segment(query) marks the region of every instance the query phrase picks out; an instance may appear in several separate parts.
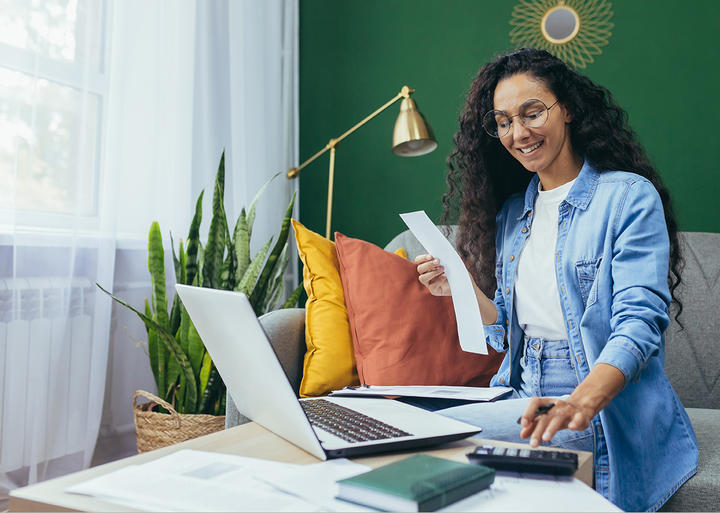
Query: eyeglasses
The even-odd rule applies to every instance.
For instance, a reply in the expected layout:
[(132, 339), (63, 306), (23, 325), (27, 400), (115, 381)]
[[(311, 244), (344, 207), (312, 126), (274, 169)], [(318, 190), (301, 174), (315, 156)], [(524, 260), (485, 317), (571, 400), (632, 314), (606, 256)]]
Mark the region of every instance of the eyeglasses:
[(502, 138), (510, 132), (514, 117), (519, 117), (521, 122), (525, 127), (532, 128), (538, 128), (544, 125), (548, 118), (548, 111), (557, 104), (559, 100), (557, 100), (549, 107), (542, 101), (538, 99), (529, 99), (520, 106), (518, 114), (511, 116), (507, 115), (504, 111), (494, 110), (487, 112), (483, 117), (483, 126), (486, 132), (491, 136), (497, 138)]

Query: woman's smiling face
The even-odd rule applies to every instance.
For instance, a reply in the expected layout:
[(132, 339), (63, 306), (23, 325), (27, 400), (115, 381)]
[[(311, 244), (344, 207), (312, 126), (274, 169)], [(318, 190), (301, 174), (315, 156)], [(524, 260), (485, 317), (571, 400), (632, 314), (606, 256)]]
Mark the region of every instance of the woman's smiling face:
[[(528, 171), (535, 172), (545, 171), (552, 173), (554, 167), (563, 162), (573, 162), (573, 154), (570, 142), (568, 124), (573, 119), (561, 103), (555, 104), (557, 100), (553, 92), (548, 89), (543, 82), (530, 73), (519, 73), (501, 80), (496, 87), (494, 95), (494, 110), (503, 112), (512, 117), (509, 132), (500, 138), (502, 144), (510, 154), (522, 164)], [(549, 108), (546, 121), (542, 126), (535, 128), (528, 128), (521, 122), (519, 114), (523, 105), (530, 99), (539, 99)]]

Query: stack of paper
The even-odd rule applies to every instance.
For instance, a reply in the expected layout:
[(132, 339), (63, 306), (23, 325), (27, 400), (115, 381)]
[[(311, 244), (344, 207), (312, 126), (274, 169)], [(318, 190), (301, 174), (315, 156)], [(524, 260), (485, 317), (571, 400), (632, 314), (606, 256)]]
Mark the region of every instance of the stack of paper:
[(465, 400), (482, 402), (492, 401), (513, 391), (511, 387), (478, 387), (456, 386), (429, 386), (425, 385), (413, 386), (388, 386), (366, 385), (355, 387), (349, 387), (331, 392), (332, 396), (391, 396)]
[(296, 465), (217, 453), (188, 450), (182, 450), (148, 463), (128, 466), (119, 470), (68, 488), (66, 492), (93, 496), (97, 499), (147, 511), (373, 511), (362, 507), (350, 505), (334, 498), (337, 492), (336, 481), (368, 471), (369, 467), (342, 459), (307, 465)]

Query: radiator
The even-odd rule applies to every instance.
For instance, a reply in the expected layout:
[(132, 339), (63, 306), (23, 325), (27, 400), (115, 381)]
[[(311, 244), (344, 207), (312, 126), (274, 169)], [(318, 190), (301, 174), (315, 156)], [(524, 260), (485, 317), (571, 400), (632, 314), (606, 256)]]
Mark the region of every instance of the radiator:
[(33, 475), (35, 465), (85, 450), (86, 438), (92, 340), (92, 307), (96, 290), (86, 278), (17, 278), (0, 280), (0, 470), (7, 471), (28, 467)]

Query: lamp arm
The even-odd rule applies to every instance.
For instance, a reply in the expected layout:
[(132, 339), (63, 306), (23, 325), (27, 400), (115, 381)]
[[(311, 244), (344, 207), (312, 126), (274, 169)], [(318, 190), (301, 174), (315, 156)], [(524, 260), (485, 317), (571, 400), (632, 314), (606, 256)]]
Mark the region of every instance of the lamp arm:
[(401, 90), (398, 94), (376, 110), (338, 137), (330, 140), (325, 147), (309, 158), (297, 167), (288, 170), (286, 175), (288, 179), (295, 178), (301, 170), (327, 151), (333, 148), (352, 133), (400, 99), (409, 97), (415, 91), (407, 86), (403, 86)]

